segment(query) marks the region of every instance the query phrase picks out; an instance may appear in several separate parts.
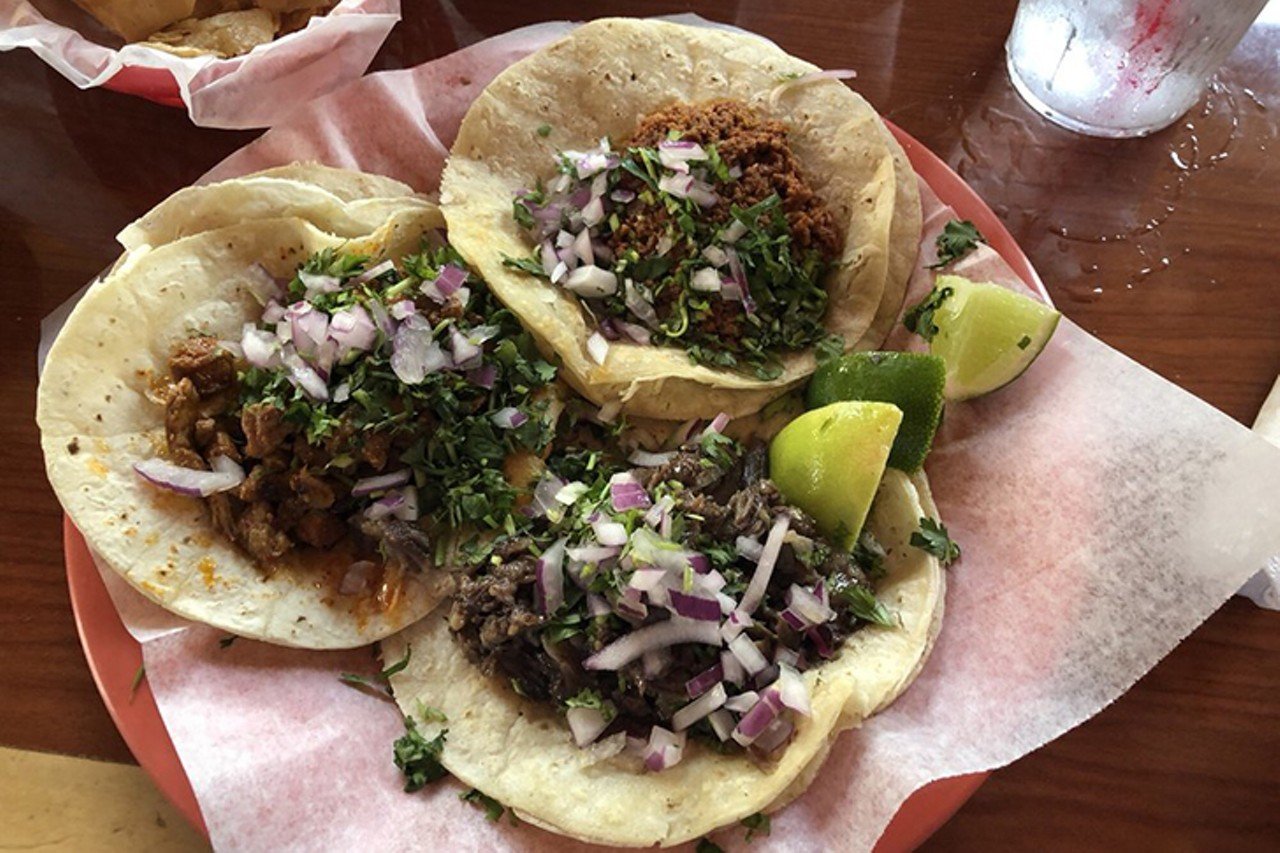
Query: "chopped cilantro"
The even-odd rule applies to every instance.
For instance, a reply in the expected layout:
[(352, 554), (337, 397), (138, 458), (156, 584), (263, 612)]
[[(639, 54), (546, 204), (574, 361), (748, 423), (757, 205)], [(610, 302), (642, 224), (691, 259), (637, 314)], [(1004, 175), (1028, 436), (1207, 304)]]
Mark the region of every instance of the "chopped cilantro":
[(404, 790), (409, 793), (415, 792), (429, 783), (444, 777), (448, 772), (439, 761), (445, 744), (447, 729), (441, 731), (434, 739), (428, 740), (419, 732), (413, 718), (405, 718), (405, 734), (393, 743), (393, 759), (395, 764), (403, 773), (406, 779)]
[(131, 703), (145, 676), (145, 664), (141, 664), (136, 671), (130, 685), (129, 698)]
[(544, 138), (550, 135), (552, 128), (550, 124), (542, 123), (537, 129), (537, 135)]
[(886, 571), (885, 564), (886, 553), (884, 549), (869, 531), (864, 530), (855, 544), (852, 554), (852, 558), (868, 577), (874, 580), (884, 577)]
[(921, 517), (920, 522), (920, 529), (912, 534), (910, 540), (911, 545), (926, 551), (939, 559), (945, 567), (961, 557), (961, 547), (951, 539), (945, 526), (939, 522), (927, 517)]
[(742, 818), (740, 822), (746, 829), (745, 840), (750, 841), (757, 835), (761, 835), (768, 836), (771, 832), (771, 820), (769, 816), (761, 812)]
[(953, 295), (954, 289), (950, 287), (932, 289), (931, 293), (905, 313), (903, 320), (904, 326), (910, 331), (918, 334), (927, 341), (932, 341), (939, 330), (938, 326), (933, 322), (934, 315), (937, 310), (945, 301)]
[(447, 722), (447, 715), (441, 710), (433, 706), (426, 705), (419, 700), (416, 702), (417, 714), (424, 722)]
[(564, 701), (566, 708), (586, 708), (600, 711), (606, 720), (611, 722), (616, 715), (616, 709), (613, 703), (602, 698), (599, 693), (589, 688), (586, 688)]
[(981, 242), (986, 243), (985, 239), (973, 223), (967, 220), (958, 220), (952, 219), (947, 222), (936, 240), (937, 262), (927, 268), (934, 269), (941, 268), (971, 252)]
[(898, 623), (894, 617), (875, 596), (871, 589), (848, 574), (840, 573), (833, 573), (827, 577), (827, 585), (830, 598), (834, 605), (849, 612), (858, 619), (888, 627), (895, 627)]
[(549, 278), (540, 260), (534, 256), (515, 258), (503, 254), (503, 265), (510, 268), (516, 269), (540, 278)]
[(815, 360), (820, 364), (833, 358), (843, 355), (846, 346), (844, 336), (833, 334), (819, 340), (815, 346)]
[(375, 675), (372, 679), (355, 673), (344, 672), (339, 675), (339, 680), (346, 684), (361, 689), (371, 689), (376, 691), (380, 694), (389, 694), (389, 688), (388, 684), (390, 677), (404, 670), (410, 662), (413, 647), (409, 646), (404, 658), (390, 665)]
[(475, 788), (472, 788), (458, 795), (460, 799), (484, 810), (486, 819), (491, 822), (499, 821), (506, 809), (500, 802)]

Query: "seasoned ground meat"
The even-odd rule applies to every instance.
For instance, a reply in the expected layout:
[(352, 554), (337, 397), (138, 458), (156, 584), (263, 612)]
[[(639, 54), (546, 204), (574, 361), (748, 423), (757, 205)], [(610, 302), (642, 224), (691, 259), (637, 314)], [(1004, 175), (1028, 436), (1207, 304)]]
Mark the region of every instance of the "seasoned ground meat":
[(294, 529), (296, 537), (304, 543), (313, 547), (326, 548), (336, 544), (347, 532), (346, 524), (339, 518), (333, 515), (318, 511), (306, 512), (297, 523)]
[(236, 380), (234, 357), (221, 347), (215, 338), (208, 336), (197, 336), (180, 341), (173, 346), (169, 361), (171, 373), (178, 378), (189, 378), (201, 396), (209, 396), (233, 386)]
[[(714, 187), (721, 200), (708, 214), (712, 222), (728, 221), (732, 206), (749, 207), (775, 194), (780, 197), (797, 256), (815, 247), (825, 260), (833, 260), (840, 255), (842, 240), (834, 216), (810, 187), (788, 142), (786, 128), (781, 122), (761, 120), (746, 104), (728, 99), (699, 104), (676, 104), (646, 117), (639, 124), (628, 144), (635, 147), (655, 147), (674, 130), (681, 133), (681, 138), (704, 146), (714, 145), (725, 165), (742, 169), (741, 177)], [(666, 209), (631, 205), (612, 241), (612, 249), (635, 248), (643, 257), (656, 254), (656, 247), (670, 224)]]

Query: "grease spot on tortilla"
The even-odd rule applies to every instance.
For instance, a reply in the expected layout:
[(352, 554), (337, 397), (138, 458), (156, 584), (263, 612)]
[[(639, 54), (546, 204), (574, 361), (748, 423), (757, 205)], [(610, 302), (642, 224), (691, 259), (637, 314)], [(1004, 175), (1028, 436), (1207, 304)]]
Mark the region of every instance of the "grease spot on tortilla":
[(91, 457), (87, 461), (86, 465), (91, 472), (97, 476), (104, 478), (110, 473), (109, 469), (106, 465), (96, 458)]
[(197, 564), (197, 569), (201, 574), (207, 589), (213, 589), (217, 580), (216, 571), (216, 564), (212, 558), (207, 556), (200, 559)]

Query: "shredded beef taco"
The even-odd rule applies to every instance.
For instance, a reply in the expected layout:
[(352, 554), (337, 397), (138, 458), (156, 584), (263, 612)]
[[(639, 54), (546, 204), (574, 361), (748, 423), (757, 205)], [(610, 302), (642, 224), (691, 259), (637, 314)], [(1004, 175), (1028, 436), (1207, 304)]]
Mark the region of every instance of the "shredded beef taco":
[[(184, 220), (181, 207), (145, 217), (166, 239), (143, 243), (81, 300), (51, 350), (39, 390), (38, 416), (49, 477), (65, 508), (96, 552), (143, 594), (174, 612), (242, 635), (293, 646), (331, 648), (364, 645), (420, 619), (450, 590), (449, 551), (467, 537), (485, 535), (519, 496), (512, 482), (549, 441), (544, 417), (556, 403), (553, 368), (541, 360), (527, 335), (448, 245), (438, 209), (409, 195), (374, 232), (342, 238), (292, 215), (202, 229), (208, 200), (262, 192), (262, 181), (254, 178), (200, 189)], [(339, 212), (320, 206), (305, 211), (329, 223)], [(299, 213), (292, 191), (279, 196), (285, 213)]]
[[(563, 366), (566, 380), (595, 403), (619, 405), (629, 415), (672, 418), (750, 413), (802, 380), (814, 368), (815, 350), (838, 351), (856, 346), (878, 315), (891, 272), (890, 298), (900, 303), (902, 263), (893, 257), (895, 240), (914, 249), (919, 212), (906, 177), (897, 179), (894, 153), (878, 115), (852, 90), (757, 37), (654, 21), (610, 19), (589, 24), (504, 71), (483, 91), (465, 117), (442, 181), (441, 200), (454, 243)], [(895, 194), (908, 208), (895, 218)]]
[(627, 846), (674, 845), (790, 801), (813, 779), (835, 736), (887, 705), (922, 668), (940, 623), (944, 586), (942, 566), (932, 554), (912, 544), (912, 535), (934, 512), (923, 476), (886, 470), (862, 535), (852, 553), (834, 544), (809, 515), (789, 503), (770, 479), (763, 445), (741, 445), (723, 433), (723, 417), (673, 452), (633, 454), (623, 462), (601, 450), (589, 467), (564, 468), (552, 452), (532, 524), (491, 544), (488, 555), (465, 568), (452, 604), (382, 644), (394, 691), (409, 730), (396, 755), (424, 749), (450, 772), (531, 823), (588, 841)]

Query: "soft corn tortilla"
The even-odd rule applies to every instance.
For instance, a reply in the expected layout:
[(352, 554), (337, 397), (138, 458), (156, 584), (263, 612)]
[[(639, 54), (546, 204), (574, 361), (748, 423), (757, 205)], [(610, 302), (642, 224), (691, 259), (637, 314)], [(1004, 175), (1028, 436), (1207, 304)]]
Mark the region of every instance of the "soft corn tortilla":
[[(816, 773), (836, 734), (861, 722), (901, 692), (923, 665), (935, 634), (944, 591), (943, 569), (934, 557), (908, 543), (926, 509), (916, 484), (924, 481), (888, 469), (867, 523), (886, 549), (888, 576), (877, 585), (877, 595), (901, 620), (900, 628), (865, 627), (848, 639), (835, 659), (803, 674), (811, 690), (812, 718), (800, 718), (795, 738), (773, 766), (758, 765), (744, 755), (722, 755), (691, 741), (680, 764), (661, 773), (646, 773), (627, 754), (601, 760), (592, 749), (578, 749), (563, 718), (542, 704), (520, 697), (498, 679), (485, 677), (451, 636), (441, 612), (382, 643), (386, 662), (410, 658), (406, 668), (390, 678), (398, 704), (428, 737), (448, 728), (441, 760), (453, 775), (509, 807), (523, 820), (585, 841), (622, 846), (675, 845), (756, 813), (779, 807), (801, 791)], [(448, 719), (442, 724), (420, 719), (424, 706), (441, 710)]]
[(311, 550), (268, 575), (214, 527), (203, 501), (166, 492), (143, 482), (132, 469), (134, 462), (160, 454), (164, 447), (163, 407), (146, 396), (151, 378), (166, 375), (170, 344), (195, 332), (236, 339), (244, 322), (256, 321), (262, 311), (247, 288), (252, 266), (262, 263), (273, 276), (288, 277), (309, 254), (330, 247), (394, 258), (417, 249), (423, 231), (444, 225), (438, 209), (412, 204), (372, 234), (343, 240), (299, 218), (273, 218), (227, 226), (179, 239), (133, 257), (85, 294), (51, 348), (38, 392), (37, 416), (48, 476), (62, 504), (93, 550), (146, 597), (175, 613), (244, 636), (290, 646), (313, 648), (351, 648), (377, 640), (423, 617), (450, 589), (444, 571), (409, 576), (401, 599), (383, 611), (366, 595), (341, 595), (336, 586), (353, 558), (340, 548), (320, 555)]
[(919, 189), (919, 180), (905, 153), (891, 132), (881, 123), (883, 135), (893, 157), (895, 168), (895, 198), (890, 228), (889, 257), (884, 291), (874, 318), (856, 348), (862, 350), (873, 350), (881, 347), (901, 312), (909, 281), (914, 270), (919, 248), (922, 225), (922, 212)]
[[(566, 38), (511, 66), (484, 89), (465, 117), (442, 180), (441, 198), (453, 243), (538, 339), (545, 354), (559, 358), (567, 381), (598, 405), (617, 400), (628, 415), (678, 419), (752, 413), (811, 373), (816, 362), (810, 352), (788, 354), (780, 378), (764, 382), (748, 374), (695, 365), (681, 349), (613, 342), (603, 367), (589, 357), (585, 344), (593, 330), (575, 296), (555, 285), (503, 266), (503, 258), (529, 255), (533, 247), (510, 213), (515, 191), (551, 174), (556, 151), (589, 148), (606, 136), (620, 143), (630, 135), (641, 118), (673, 103), (728, 98), (746, 102), (765, 118), (784, 121), (807, 180), (835, 214), (846, 236), (842, 264), (830, 273), (826, 284), (830, 299), (825, 325), (852, 346), (867, 331), (880, 305), (890, 261), (891, 224), (895, 198), (895, 164), (878, 116), (862, 98), (838, 81), (822, 79), (775, 92), (781, 79), (819, 70), (755, 36), (648, 20), (606, 19), (583, 25)], [(536, 132), (544, 124), (552, 129), (545, 138)]]

